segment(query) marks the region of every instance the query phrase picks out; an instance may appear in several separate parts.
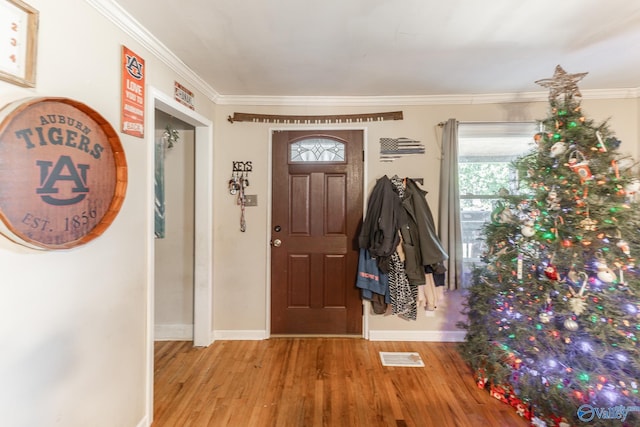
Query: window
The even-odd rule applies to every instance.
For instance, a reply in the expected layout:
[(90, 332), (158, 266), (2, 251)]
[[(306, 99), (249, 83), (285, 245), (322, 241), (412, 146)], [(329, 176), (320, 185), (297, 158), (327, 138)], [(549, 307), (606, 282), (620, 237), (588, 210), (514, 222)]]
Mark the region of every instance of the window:
[(345, 162), (345, 144), (341, 142), (326, 138), (309, 138), (290, 144), (290, 162)]
[(533, 137), (539, 128), (538, 124), (531, 122), (526, 123), (460, 123), (458, 129), (458, 163), (460, 208), (463, 249), (463, 286), (469, 286), (473, 264), (479, 263), (481, 255), (485, 248), (482, 238), (482, 225), (489, 220), (500, 190), (505, 188), (511, 194), (519, 194), (518, 178), (510, 162), (533, 149)]

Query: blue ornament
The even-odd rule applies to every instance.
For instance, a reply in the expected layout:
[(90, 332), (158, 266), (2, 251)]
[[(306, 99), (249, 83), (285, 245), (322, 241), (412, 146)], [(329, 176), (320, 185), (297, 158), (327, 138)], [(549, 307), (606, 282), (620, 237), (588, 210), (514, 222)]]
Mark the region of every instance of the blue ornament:
[(621, 141), (618, 139), (614, 137), (611, 137), (606, 139), (606, 143), (607, 147), (614, 149), (616, 149), (621, 145)]

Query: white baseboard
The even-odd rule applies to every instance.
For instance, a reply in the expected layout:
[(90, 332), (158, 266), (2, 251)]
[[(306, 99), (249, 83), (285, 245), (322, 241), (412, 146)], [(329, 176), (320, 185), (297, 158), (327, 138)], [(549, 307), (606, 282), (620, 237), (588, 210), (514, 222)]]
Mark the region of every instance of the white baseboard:
[(158, 324), (154, 326), (154, 341), (189, 341), (193, 340), (193, 324)]
[[(369, 341), (415, 341), (438, 342), (463, 342), (467, 331), (412, 331), (390, 330), (369, 330)], [(266, 330), (217, 330), (213, 332), (214, 340), (262, 340), (270, 338)]]
[(467, 331), (412, 331), (390, 330), (369, 330), (369, 341), (414, 341), (437, 342), (463, 342)]
[(263, 340), (269, 338), (269, 335), (266, 330), (217, 330), (213, 332), (214, 340)]
[(148, 421), (147, 416), (145, 416), (137, 425), (136, 427), (149, 427), (149, 425), (150, 425)]

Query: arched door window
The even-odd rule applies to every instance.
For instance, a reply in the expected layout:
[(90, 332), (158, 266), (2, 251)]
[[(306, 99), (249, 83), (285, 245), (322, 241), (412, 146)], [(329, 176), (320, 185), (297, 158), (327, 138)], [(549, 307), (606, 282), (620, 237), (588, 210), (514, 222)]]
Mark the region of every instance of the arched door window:
[(345, 144), (339, 141), (327, 138), (309, 138), (291, 143), (289, 160), (293, 163), (312, 162), (334, 162), (345, 163)]

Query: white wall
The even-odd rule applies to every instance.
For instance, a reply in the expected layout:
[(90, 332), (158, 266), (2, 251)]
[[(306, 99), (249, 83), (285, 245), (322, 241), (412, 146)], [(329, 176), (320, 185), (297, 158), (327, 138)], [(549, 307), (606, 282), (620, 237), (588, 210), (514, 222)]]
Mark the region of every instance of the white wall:
[[(146, 204), (149, 172), (145, 140), (120, 134), (128, 165), (128, 184), (126, 198), (119, 214), (103, 235), (83, 246), (64, 251), (37, 251), (26, 249), (0, 237), (0, 339), (0, 425), (13, 427), (84, 426), (107, 427), (144, 425), (146, 418), (147, 333), (146, 246), (152, 227)], [(29, 90), (0, 81), (0, 104), (30, 96), (58, 96), (71, 98), (84, 103), (100, 113), (118, 130), (120, 123), (120, 46), (124, 44), (146, 60), (147, 82), (171, 95), (177, 75), (85, 2), (80, 0), (29, 0), (29, 4), (40, 11), (36, 88)], [(214, 105), (194, 89), (197, 111), (211, 118)]]

